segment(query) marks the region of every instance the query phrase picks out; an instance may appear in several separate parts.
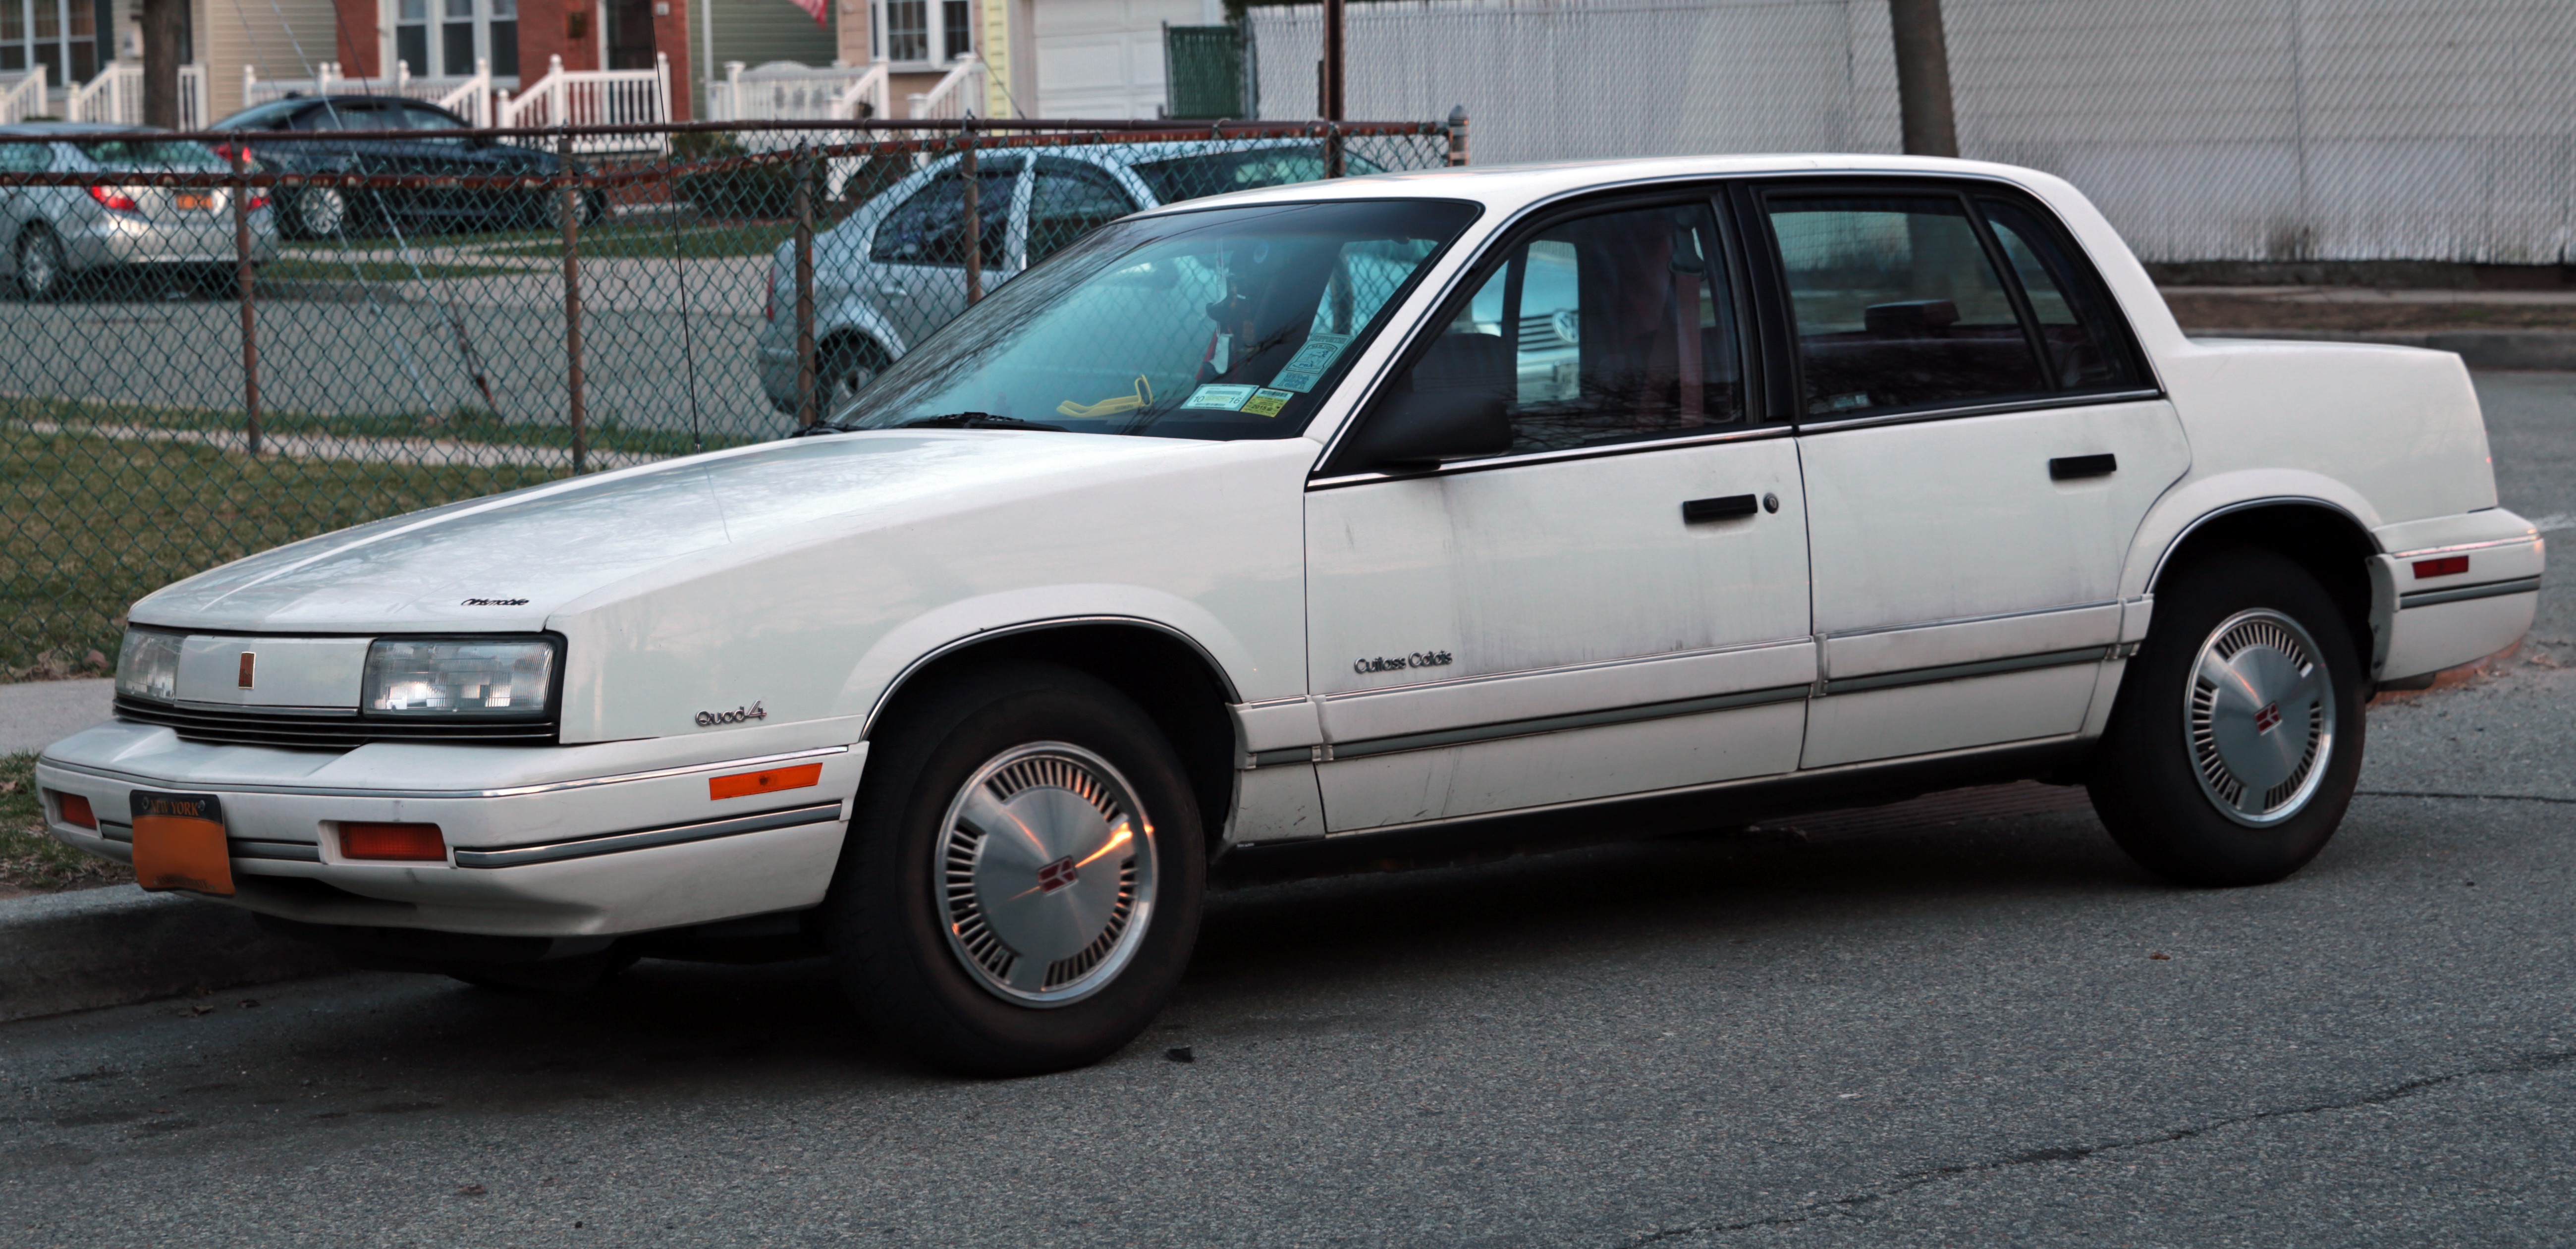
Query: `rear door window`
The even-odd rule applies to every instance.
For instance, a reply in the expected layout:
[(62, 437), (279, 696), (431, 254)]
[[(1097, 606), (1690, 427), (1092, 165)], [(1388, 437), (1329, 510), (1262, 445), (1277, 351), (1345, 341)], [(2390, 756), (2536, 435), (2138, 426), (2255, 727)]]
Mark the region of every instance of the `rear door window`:
[(1788, 195), (1768, 197), (1767, 207), (1790, 301), (1807, 418), (1827, 419), (1897, 410), (1991, 402), (2043, 394), (2054, 388), (2019, 314), (2012, 288), (1989, 254), (1963, 199), (1953, 195)]
[[(963, 265), (966, 257), (964, 218), (964, 176), (954, 164), (891, 211), (875, 231), (870, 258), (882, 262), (917, 265)], [(978, 212), (981, 264), (999, 268), (1004, 258), (1013, 189), (1018, 173), (1017, 162), (987, 162), (978, 169)]]
[(1033, 264), (1066, 245), (1137, 209), (1131, 199), (1106, 172), (1083, 162), (1042, 158), (1038, 163), (1030, 207), (1027, 240), (1028, 262)]

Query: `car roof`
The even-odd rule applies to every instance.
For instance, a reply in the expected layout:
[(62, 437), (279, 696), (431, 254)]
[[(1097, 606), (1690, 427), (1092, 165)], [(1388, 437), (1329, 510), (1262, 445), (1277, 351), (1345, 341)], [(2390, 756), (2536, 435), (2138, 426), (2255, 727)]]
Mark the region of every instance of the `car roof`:
[(1682, 180), (1788, 174), (1900, 174), (1997, 179), (2056, 199), (2063, 184), (2050, 175), (2019, 167), (1988, 162), (1914, 156), (1829, 154), (1758, 154), (1603, 160), (1520, 165), (1439, 167), (1229, 192), (1150, 210), (1146, 214), (1271, 203), (1350, 199), (1421, 198), (1465, 200), (1508, 211), (1571, 193)]
[(117, 132), (150, 132), (161, 128), (118, 124), (56, 121), (26, 122), (0, 126), (0, 134), (44, 135), (49, 134), (91, 134)]

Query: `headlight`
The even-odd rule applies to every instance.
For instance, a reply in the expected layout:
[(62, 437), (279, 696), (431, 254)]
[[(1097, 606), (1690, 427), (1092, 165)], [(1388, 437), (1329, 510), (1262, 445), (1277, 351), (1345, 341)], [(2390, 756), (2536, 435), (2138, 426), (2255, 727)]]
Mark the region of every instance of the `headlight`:
[(557, 643), (541, 639), (500, 641), (379, 639), (370, 646), (365, 672), (361, 714), (373, 716), (455, 715), (537, 717), (546, 714), (556, 665)]
[(115, 689), (117, 693), (163, 701), (175, 701), (175, 682), (183, 640), (183, 635), (140, 629), (128, 629), (124, 635), (117, 664)]

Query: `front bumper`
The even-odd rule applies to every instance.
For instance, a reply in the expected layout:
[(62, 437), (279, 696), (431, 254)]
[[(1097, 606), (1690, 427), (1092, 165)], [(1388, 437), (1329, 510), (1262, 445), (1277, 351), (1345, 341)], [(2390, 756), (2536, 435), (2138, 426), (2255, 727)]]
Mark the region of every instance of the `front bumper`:
[[(530, 748), (381, 743), (338, 754), (186, 742), (169, 729), (112, 721), (49, 747), (35, 770), (40, 788), (86, 797), (101, 823), (95, 832), (65, 823), (54, 800), (46, 801), (47, 827), (58, 839), (94, 855), (131, 862), (130, 797), (137, 789), (218, 795), (228, 833), (236, 893), (220, 901), (301, 922), (520, 937), (595, 937), (649, 931), (813, 906), (821, 901), (838, 857), (866, 751), (852, 722), (833, 720), (673, 739)], [(437, 823), (449, 850), (446, 862), (365, 862), (343, 856), (336, 831), (346, 820)], [(710, 777), (808, 764), (820, 768), (812, 785), (725, 799), (711, 797)]]

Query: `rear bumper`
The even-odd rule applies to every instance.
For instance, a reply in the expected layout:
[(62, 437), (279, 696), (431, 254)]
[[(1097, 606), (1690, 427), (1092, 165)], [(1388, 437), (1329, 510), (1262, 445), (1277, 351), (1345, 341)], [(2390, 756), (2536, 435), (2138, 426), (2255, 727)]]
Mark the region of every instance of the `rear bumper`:
[[(118, 213), (102, 213), (64, 233), (68, 264), (77, 269), (140, 264), (234, 264), (240, 259), (232, 219), (228, 213), (192, 214), (186, 222), (166, 221)], [(271, 211), (263, 208), (251, 214), (251, 251), (254, 264), (265, 264), (278, 256), (278, 242)]]
[(2375, 636), (2372, 677), (2379, 682), (2396, 682), (2469, 663), (2507, 648), (2523, 636), (2534, 619), (2545, 566), (2545, 543), (2529, 521), (2500, 508), (2429, 524), (2410, 524), (2382, 532), (2383, 545), (2406, 547), (2371, 559)]
[[(415, 929), (509, 937), (580, 938), (659, 930), (819, 904), (836, 865), (866, 746), (830, 743), (839, 722), (802, 736), (828, 739), (799, 746), (771, 730), (683, 739), (698, 757), (673, 759), (672, 741), (560, 747), (370, 745), (341, 755), (183, 742), (167, 729), (117, 722), (57, 742), (38, 762), (40, 787), (87, 798), (101, 825), (94, 831), (67, 824), (48, 797), (47, 827), (60, 840), (101, 857), (131, 862), (130, 796), (138, 789), (217, 795), (230, 841), (235, 894), (219, 901), (302, 923)], [(364, 862), (342, 854), (337, 827), (347, 821), (435, 822), (449, 850), (445, 862)], [(820, 766), (812, 786), (720, 800), (711, 797), (710, 776), (804, 764)], [(371, 785), (369, 773), (430, 777), (418, 785)]]

